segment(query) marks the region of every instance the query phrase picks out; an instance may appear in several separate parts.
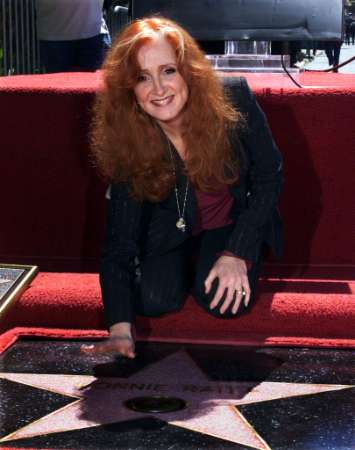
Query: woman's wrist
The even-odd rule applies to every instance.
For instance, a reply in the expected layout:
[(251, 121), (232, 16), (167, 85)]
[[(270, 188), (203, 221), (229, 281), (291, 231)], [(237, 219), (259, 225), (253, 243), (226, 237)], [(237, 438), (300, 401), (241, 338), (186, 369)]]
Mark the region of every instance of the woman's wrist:
[(251, 270), (250, 269), (252, 265), (252, 262), (248, 260), (241, 258), (231, 252), (227, 250), (222, 251), (224, 252), (219, 253), (218, 257), (219, 256), (226, 256), (233, 257), (241, 261), (245, 262), (247, 269), (247, 270)]
[(120, 335), (120, 336), (124, 335), (131, 336), (132, 332), (131, 334), (132, 328), (131, 323), (127, 322), (119, 322), (112, 325), (109, 330), (111, 336)]

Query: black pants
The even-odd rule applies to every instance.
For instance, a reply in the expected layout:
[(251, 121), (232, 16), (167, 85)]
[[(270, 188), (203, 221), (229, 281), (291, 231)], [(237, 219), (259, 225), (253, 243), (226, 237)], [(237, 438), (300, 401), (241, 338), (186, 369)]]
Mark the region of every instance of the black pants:
[[(140, 264), (140, 276), (135, 289), (135, 313), (147, 316), (159, 316), (165, 313), (179, 310), (190, 292), (199, 304), (209, 313), (216, 317), (226, 318), (236, 317), (231, 312), (232, 304), (223, 315), (219, 311), (225, 297), (225, 293), (219, 305), (211, 311), (209, 306), (218, 287), (218, 279), (214, 280), (209, 294), (205, 294), (205, 288), (204, 284), (209, 272), (225, 247), (227, 241), (233, 225), (229, 225), (221, 228), (206, 231), (195, 237), (190, 238), (178, 247), (163, 255), (147, 257)], [(255, 298), (255, 289), (260, 270), (260, 262), (254, 263), (248, 272), (248, 277), (251, 290), (251, 298), (247, 308), (241, 303), (237, 316), (249, 310)]]
[(106, 52), (110, 46), (110, 36), (107, 34), (100, 34), (90, 38), (64, 41), (40, 41), (40, 48), (41, 64), (47, 73), (82, 71), (94, 71), (100, 68), (104, 59)]
[(325, 50), (328, 60), (329, 65), (331, 66), (335, 66), (339, 65), (339, 61), (341, 48), (342, 43), (340, 42), (334, 42), (330, 41), (325, 43)]

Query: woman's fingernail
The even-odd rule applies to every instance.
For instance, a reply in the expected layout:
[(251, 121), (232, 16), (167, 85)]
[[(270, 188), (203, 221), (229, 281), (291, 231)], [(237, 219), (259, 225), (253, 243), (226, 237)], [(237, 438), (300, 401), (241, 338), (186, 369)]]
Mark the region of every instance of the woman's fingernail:
[(82, 345), (81, 349), (86, 350), (90, 350), (94, 348), (94, 345)]

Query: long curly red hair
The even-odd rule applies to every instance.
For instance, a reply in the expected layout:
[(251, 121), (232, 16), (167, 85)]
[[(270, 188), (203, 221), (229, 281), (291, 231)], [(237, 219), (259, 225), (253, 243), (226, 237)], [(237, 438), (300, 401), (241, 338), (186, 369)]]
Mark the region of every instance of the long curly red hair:
[(205, 55), (199, 48), (195, 40), (180, 26), (172, 20), (161, 17), (150, 17), (132, 22), (119, 35), (114, 42), (103, 65), (103, 76), (104, 88), (97, 96), (94, 106), (94, 116), (91, 133), (92, 150), (97, 164), (104, 177), (110, 182), (128, 182), (132, 195), (139, 200), (160, 201), (168, 195), (174, 183), (174, 177), (167, 154), (166, 140), (162, 139), (162, 133), (156, 121), (137, 106), (133, 89), (137, 82), (140, 70), (137, 60), (137, 52), (145, 44), (158, 35), (166, 38), (176, 52), (178, 69), (187, 84), (189, 91), (189, 97), (185, 108), (183, 122), (183, 137), (186, 149), (185, 170), (190, 182), (203, 191), (212, 191), (222, 184), (232, 184), (238, 180), (238, 163), (233, 156), (230, 139), (230, 131), (239, 123), (243, 123), (243, 117), (232, 105), (224, 91), (221, 83)]

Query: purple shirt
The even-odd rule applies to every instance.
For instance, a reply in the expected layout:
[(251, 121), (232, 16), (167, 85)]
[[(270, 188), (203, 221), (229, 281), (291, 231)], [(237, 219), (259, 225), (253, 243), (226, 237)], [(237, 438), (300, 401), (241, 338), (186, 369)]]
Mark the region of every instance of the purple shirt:
[(206, 193), (207, 192), (202, 192), (196, 189), (195, 192), (197, 201), (198, 211), (197, 222), (192, 234), (195, 235), (199, 234), (201, 231), (218, 228), (232, 223), (230, 216), (230, 212), (234, 199), (230, 193), (227, 185), (224, 185), (219, 191)]

